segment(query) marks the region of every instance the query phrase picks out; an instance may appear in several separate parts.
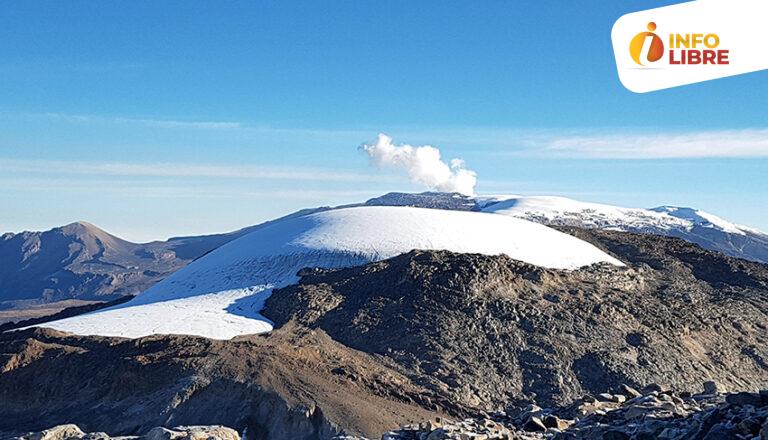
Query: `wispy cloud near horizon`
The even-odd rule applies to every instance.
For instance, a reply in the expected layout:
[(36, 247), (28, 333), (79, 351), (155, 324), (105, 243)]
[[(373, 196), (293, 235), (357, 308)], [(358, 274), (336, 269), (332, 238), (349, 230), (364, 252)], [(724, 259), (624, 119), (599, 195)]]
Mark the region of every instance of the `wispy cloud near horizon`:
[(158, 183), (136, 182), (125, 180), (102, 179), (95, 181), (76, 181), (69, 179), (55, 178), (51, 179), (34, 177), (20, 178), (0, 178), (0, 184), (5, 188), (28, 191), (64, 191), (68, 193), (99, 194), (122, 197), (156, 198), (186, 198), (201, 199), (206, 198), (225, 199), (249, 199), (264, 200), (285, 199), (323, 202), (337, 198), (346, 198), (353, 197), (370, 198), (381, 194), (374, 189), (338, 189), (334, 188), (322, 189), (291, 188), (255, 189), (240, 187), (197, 185), (193, 186), (169, 182)]
[[(547, 158), (624, 159), (742, 158), (768, 157), (768, 128), (727, 129), (694, 131), (644, 128), (587, 129), (468, 127), (459, 128), (455, 127), (406, 127), (398, 129), (393, 129), (404, 137), (421, 139), (426, 142), (461, 145), (470, 151), (493, 151), (494, 155), (509, 156), (530, 156)], [(255, 136), (266, 133), (283, 136), (309, 136), (313, 138), (344, 139), (368, 136), (372, 129), (281, 127), (238, 121), (115, 116), (49, 112), (37, 113), (24, 113), (0, 112), (0, 116), (42, 118), (77, 124), (104, 124), (118, 126), (135, 126), (147, 129), (179, 130), (194, 133), (201, 130), (236, 133), (240, 136)]]
[(47, 112), (24, 112), (0, 111), (0, 117), (15, 119), (19, 118), (55, 121), (73, 124), (95, 125), (132, 126), (152, 129), (153, 128), (183, 130), (183, 129), (194, 130), (237, 131), (255, 133), (293, 134), (297, 135), (318, 136), (338, 135), (358, 137), (368, 135), (373, 129), (324, 128), (301, 126), (275, 126), (270, 124), (251, 121), (225, 120), (210, 120), (191, 117), (187, 118), (171, 117), (151, 117), (120, 115), (104, 115), (81, 113)]
[(8, 172), (51, 174), (144, 177), (228, 178), (263, 180), (282, 180), (336, 182), (388, 182), (397, 181), (396, 177), (385, 175), (376, 175), (323, 168), (301, 167), (287, 167), (225, 164), (219, 165), (208, 165), (177, 163), (150, 163), (65, 161), (43, 160), (24, 160), (0, 158), (0, 170)]
[(687, 132), (664, 132), (649, 134), (611, 132), (603, 134), (574, 135), (546, 137), (542, 136), (536, 139), (529, 139), (525, 142), (532, 152), (557, 157), (599, 159), (673, 159), (696, 158), (747, 158), (768, 157), (768, 129), (744, 129), (742, 130), (722, 130)]

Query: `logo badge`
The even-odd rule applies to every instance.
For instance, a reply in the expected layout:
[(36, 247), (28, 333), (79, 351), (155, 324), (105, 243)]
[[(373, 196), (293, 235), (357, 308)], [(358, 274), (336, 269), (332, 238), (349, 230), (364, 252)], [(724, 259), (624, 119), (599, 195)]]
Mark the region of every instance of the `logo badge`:
[(615, 23), (611, 31), (611, 36), (618, 75), (621, 82), (626, 88), (634, 92), (642, 93), (768, 69), (768, 33), (765, 26), (765, 19), (768, 15), (768, 0), (696, 0), (622, 15)]

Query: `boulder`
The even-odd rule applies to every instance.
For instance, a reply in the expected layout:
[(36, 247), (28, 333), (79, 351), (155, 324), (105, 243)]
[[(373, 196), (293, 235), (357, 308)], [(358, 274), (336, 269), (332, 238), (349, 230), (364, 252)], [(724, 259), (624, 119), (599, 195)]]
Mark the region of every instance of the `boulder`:
[(602, 440), (630, 440), (630, 435), (622, 431), (616, 430), (611, 430), (603, 433)]
[(564, 430), (568, 427), (570, 423), (557, 417), (552, 415), (549, 415), (544, 417), (542, 421), (544, 425), (548, 428), (552, 428), (560, 430)]
[(642, 394), (634, 388), (628, 385), (624, 384), (621, 387), (621, 393), (625, 396), (630, 399), (642, 396)]
[(642, 394), (646, 395), (654, 393), (661, 393), (665, 391), (666, 389), (667, 388), (657, 383), (651, 383), (644, 387), (640, 390)]
[(25, 438), (29, 440), (65, 440), (82, 439), (86, 434), (77, 426), (73, 424), (67, 424), (65, 425), (61, 425), (50, 428), (38, 433), (32, 434)]
[(712, 428), (702, 440), (741, 440), (742, 438), (734, 427), (726, 424), (716, 424)]
[(181, 439), (184, 435), (184, 433), (162, 427), (157, 427), (152, 429), (146, 434), (142, 440), (174, 440)]
[(714, 381), (707, 381), (703, 383), (703, 390), (704, 394), (714, 395), (723, 392), (722, 388), (719, 384)]

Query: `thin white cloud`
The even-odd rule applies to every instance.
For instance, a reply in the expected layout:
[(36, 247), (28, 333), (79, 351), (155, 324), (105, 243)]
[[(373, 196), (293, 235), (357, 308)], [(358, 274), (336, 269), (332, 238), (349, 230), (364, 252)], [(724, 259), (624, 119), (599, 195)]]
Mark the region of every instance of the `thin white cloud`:
[[(523, 157), (553, 157), (603, 159), (743, 158), (752, 157), (768, 157), (768, 128), (758, 128), (733, 130), (663, 131), (653, 129), (577, 130), (565, 130), (482, 127), (457, 127), (441, 128), (406, 127), (394, 130), (402, 135), (431, 142), (462, 145), (464, 154), (490, 154), (496, 156)], [(310, 136), (314, 138), (323, 137), (336, 141), (347, 138), (353, 139), (368, 135), (371, 130), (318, 129), (290, 127), (286, 128), (232, 121), (187, 120), (59, 113), (24, 113), (0, 112), (0, 116), (40, 118), (87, 124), (137, 125), (141, 127), (174, 130), (208, 130), (231, 131), (246, 135), (269, 134), (285, 136)]]
[[(224, 130), (238, 129), (243, 127), (240, 122), (222, 121), (189, 121), (166, 119), (133, 118), (127, 117), (111, 117), (92, 115), (83, 115), (59, 113), (45, 113), (40, 116), (52, 119), (70, 122), (83, 123), (109, 123), (118, 124), (139, 125), (152, 128), (185, 129)], [(36, 114), (32, 114), (29, 116), (36, 116)]]
[(729, 158), (768, 157), (768, 129), (747, 129), (743, 130), (728, 130), (670, 133), (639, 134), (635, 133), (613, 133), (590, 135), (551, 136), (541, 136), (536, 139), (529, 139), (526, 143), (533, 153), (563, 157), (607, 159), (663, 159), (686, 158)]
[(391, 182), (395, 179), (391, 176), (349, 172), (323, 168), (259, 166), (253, 165), (207, 165), (175, 163), (155, 163), (149, 164), (118, 162), (97, 162), (34, 160), (23, 160), (0, 158), (0, 170), (6, 172), (75, 175), (119, 176), (134, 177), (171, 177), (194, 178), (231, 178), (265, 180), (317, 181), (328, 182)]
[(189, 198), (279, 200), (291, 199), (304, 201), (333, 200), (353, 198), (366, 199), (380, 195), (381, 191), (356, 189), (309, 189), (283, 188), (256, 190), (236, 186), (232, 187), (197, 185), (182, 185), (165, 182), (152, 183), (121, 180), (104, 180), (86, 181), (58, 178), (47, 179), (38, 177), (26, 178), (0, 178), (0, 185), (6, 189), (13, 189), (19, 191), (57, 192), (95, 194), (124, 197), (135, 197), (143, 199), (171, 198), (169, 199)]
[(75, 124), (92, 125), (132, 125), (144, 128), (154, 128), (184, 130), (204, 130), (235, 131), (248, 134), (267, 134), (301, 136), (310, 136), (314, 138), (327, 137), (338, 141), (339, 137), (355, 139), (369, 135), (372, 129), (311, 128), (305, 127), (278, 127), (267, 124), (236, 121), (184, 120), (179, 119), (149, 118), (121, 116), (108, 116), (88, 114), (49, 112), (22, 112), (0, 111), (0, 118), (12, 119), (16, 118), (41, 119)]

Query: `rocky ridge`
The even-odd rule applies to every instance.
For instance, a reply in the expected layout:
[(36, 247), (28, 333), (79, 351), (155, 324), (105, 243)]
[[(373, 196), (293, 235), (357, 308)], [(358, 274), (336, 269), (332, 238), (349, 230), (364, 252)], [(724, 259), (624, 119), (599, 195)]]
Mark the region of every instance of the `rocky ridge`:
[(0, 440), (72, 422), (86, 432), (107, 432), (112, 435), (129, 436), (141, 435), (158, 426), (221, 425), (248, 432), (250, 440), (288, 440), (292, 439), (325, 440), (344, 432), (374, 436), (405, 421), (414, 421), (439, 415), (438, 405), (424, 403), (429, 391), (410, 381), (386, 363), (335, 342), (323, 333), (289, 325), (266, 335), (247, 336), (228, 341), (218, 341), (188, 336), (157, 336), (135, 339), (73, 336), (47, 329), (27, 329), (0, 334)]

